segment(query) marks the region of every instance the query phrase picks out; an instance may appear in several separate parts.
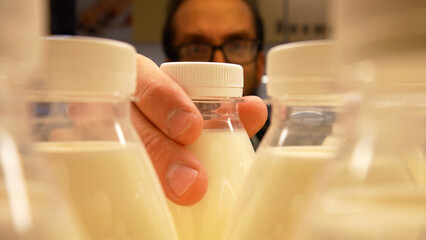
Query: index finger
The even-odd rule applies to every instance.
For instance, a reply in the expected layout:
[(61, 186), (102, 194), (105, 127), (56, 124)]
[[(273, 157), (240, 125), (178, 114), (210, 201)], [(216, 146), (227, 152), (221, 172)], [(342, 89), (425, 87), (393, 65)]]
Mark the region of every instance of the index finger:
[(263, 100), (256, 96), (246, 96), (242, 98), (245, 100), (241, 102), (240, 101), (238, 105), (240, 118), (249, 136), (252, 137), (263, 127), (267, 119), (268, 115), (267, 108)]
[(134, 103), (140, 111), (159, 129), (166, 135), (177, 142), (183, 144), (189, 144), (196, 140), (201, 133), (203, 125), (201, 114), (181, 87), (164, 73), (159, 68), (156, 64), (149, 59), (143, 56), (138, 54), (137, 59), (137, 70), (138, 68), (136, 97), (139, 99)]

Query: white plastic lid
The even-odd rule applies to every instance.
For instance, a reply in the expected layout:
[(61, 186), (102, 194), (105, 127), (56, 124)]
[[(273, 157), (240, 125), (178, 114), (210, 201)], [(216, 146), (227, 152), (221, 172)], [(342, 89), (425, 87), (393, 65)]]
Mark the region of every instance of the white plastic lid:
[(274, 98), (289, 94), (320, 94), (335, 93), (336, 70), (335, 69), (333, 59), (335, 44), (329, 40), (317, 40), (315, 41), (309, 41), (290, 43), (277, 46), (272, 48), (267, 55), (267, 68), (268, 82), (266, 88), (268, 95)]
[(345, 46), (352, 46), (344, 50), (348, 54), (363, 55), (367, 52), (400, 51), (404, 49), (424, 49), (426, 40), (426, 1), (421, 0), (334, 0), (334, 21), (336, 25), (336, 38)]
[(186, 92), (191, 97), (242, 97), (244, 79), (243, 78), (243, 69), (240, 65), (225, 63), (201, 62), (171, 62), (169, 63), (163, 63), (160, 67), (165, 73), (179, 84)]
[(339, 0), (334, 0), (334, 14), (336, 26), (335, 37), (341, 46), (340, 62), (347, 71), (346, 76), (352, 76), (354, 79), (346, 79), (346, 83), (350, 87), (361, 87), (375, 94), (381, 92), (421, 92), (426, 90), (425, 78), (426, 74), (425, 62), (426, 56), (426, 0)]
[(41, 77), (40, 82), (36, 82), (35, 88), (44, 90), (61, 91), (85, 91), (108, 92), (118, 92), (124, 94), (133, 94), (136, 86), (136, 52), (134, 47), (126, 43), (114, 40), (89, 37), (75, 36), (52, 36), (44, 39), (46, 50), (45, 61), (42, 67)]
[[(46, 2), (42, 0), (34, 0), (30, 1), (20, 0), (0, 0), (0, 75), (9, 74), (13, 75), (16, 81), (18, 76), (18, 80), (25, 81), (28, 75), (33, 75), (38, 66), (41, 49), (40, 48), (40, 36), (46, 31), (45, 11), (44, 13)], [(15, 82), (13, 83), (22, 85), (26, 82)], [(5, 72), (7, 71), (14, 71), (12, 72)]]

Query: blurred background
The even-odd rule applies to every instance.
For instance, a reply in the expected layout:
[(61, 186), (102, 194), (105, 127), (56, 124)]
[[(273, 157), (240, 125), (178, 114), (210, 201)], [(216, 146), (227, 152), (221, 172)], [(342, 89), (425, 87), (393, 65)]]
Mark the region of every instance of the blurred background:
[[(84, 35), (114, 39), (130, 43), (135, 46), (138, 52), (150, 58), (159, 65), (166, 60), (161, 45), (161, 32), (165, 17), (168, 0), (50, 0), (51, 19), (50, 20), (50, 34)], [(328, 0), (250, 0), (257, 6), (263, 20), (265, 29), (265, 52), (275, 45), (290, 42), (305, 40), (323, 39), (328, 37), (330, 30), (328, 15)]]

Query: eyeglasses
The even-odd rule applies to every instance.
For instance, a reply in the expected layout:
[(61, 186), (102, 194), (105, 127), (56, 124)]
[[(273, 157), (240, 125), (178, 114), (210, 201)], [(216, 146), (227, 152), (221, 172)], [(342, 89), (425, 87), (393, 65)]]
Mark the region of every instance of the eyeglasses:
[(206, 43), (198, 42), (200, 43), (190, 43), (181, 45), (177, 47), (177, 54), (180, 61), (206, 61), (213, 62), (214, 52), (218, 49), (222, 51), (226, 62), (239, 64), (244, 65), (252, 62), (256, 59), (258, 52), (259, 43), (257, 40), (249, 39), (237, 39), (224, 42), (222, 45), (216, 46)]

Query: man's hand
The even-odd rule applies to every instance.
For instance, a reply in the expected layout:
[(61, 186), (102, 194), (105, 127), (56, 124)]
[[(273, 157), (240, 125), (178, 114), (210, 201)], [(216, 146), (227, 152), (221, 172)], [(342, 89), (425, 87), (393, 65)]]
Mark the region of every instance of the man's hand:
[[(166, 195), (172, 201), (181, 205), (191, 205), (201, 200), (207, 190), (208, 181), (206, 171), (202, 165), (184, 146), (192, 143), (200, 136), (203, 126), (202, 116), (185, 92), (176, 83), (160, 70), (158, 66), (146, 57), (138, 54), (138, 68), (136, 96), (138, 100), (132, 107), (132, 118), (134, 125), (150, 156)], [(238, 106), (242, 123), (251, 138), (265, 123), (267, 116), (266, 106), (259, 97), (250, 96), (245, 98)]]

